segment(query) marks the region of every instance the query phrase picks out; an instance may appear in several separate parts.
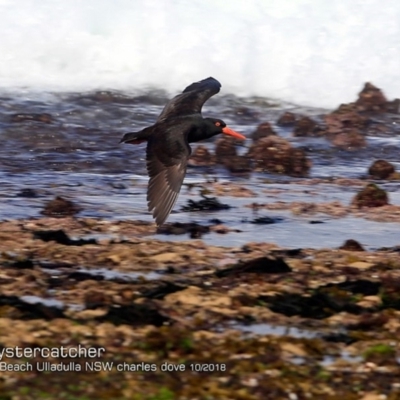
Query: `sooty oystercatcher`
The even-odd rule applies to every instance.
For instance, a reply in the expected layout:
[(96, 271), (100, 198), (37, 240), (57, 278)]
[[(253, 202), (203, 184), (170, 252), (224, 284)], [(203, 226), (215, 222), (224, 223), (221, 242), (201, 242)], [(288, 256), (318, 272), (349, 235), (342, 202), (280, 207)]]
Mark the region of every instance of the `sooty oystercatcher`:
[(209, 138), (222, 133), (244, 140), (244, 136), (227, 127), (223, 120), (211, 118), (203, 118), (201, 112), (203, 104), (212, 96), (219, 92), (221, 85), (216, 79), (211, 77), (191, 84), (181, 93), (167, 103), (155, 124), (140, 131), (125, 134), (119, 142), (137, 144), (147, 141), (146, 161), (148, 173), (150, 177), (147, 194), (148, 208), (152, 214), (158, 226), (162, 225), (168, 217), (176, 201), (186, 173), (187, 162), (191, 152), (190, 143)]

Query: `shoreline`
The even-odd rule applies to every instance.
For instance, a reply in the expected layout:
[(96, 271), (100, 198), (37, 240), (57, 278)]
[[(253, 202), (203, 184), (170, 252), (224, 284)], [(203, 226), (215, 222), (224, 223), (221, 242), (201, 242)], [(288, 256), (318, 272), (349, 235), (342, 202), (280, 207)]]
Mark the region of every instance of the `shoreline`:
[[(151, 240), (139, 236), (155, 226), (123, 222), (125, 231), (122, 239), (102, 239), (95, 243), (65, 245), (35, 237), (33, 233), (49, 225), (50, 219), (70, 237), (78, 237), (89, 229), (115, 235), (119, 222), (70, 218), (45, 218), (0, 222), (1, 277), (0, 322), (2, 347), (37, 347), (81, 346), (106, 349), (104, 355), (93, 361), (94, 371), (86, 369), (86, 358), (63, 360), (64, 367), (56, 357), (48, 363), (46, 382), (34, 378), (43, 373), (36, 369), (25, 372), (18, 370), (3, 372), (1, 391), (22, 399), (35, 399), (40, 394), (55, 398), (56, 393), (75, 393), (76, 397), (120, 399), (128, 398), (149, 399), (167, 392), (171, 398), (189, 398), (194, 395), (230, 398), (240, 392), (243, 399), (269, 398), (284, 399), (288, 389), (299, 395), (329, 393), (332, 399), (342, 397), (358, 399), (377, 390), (388, 395), (397, 392), (392, 380), (400, 373), (398, 336), (399, 330), (400, 302), (397, 287), (400, 281), (398, 248), (376, 251), (354, 251), (335, 249), (287, 249), (266, 243), (250, 243), (230, 248), (205, 245), (201, 240), (173, 242)], [(89, 273), (100, 268), (115, 272), (110, 276)], [(37, 363), (47, 361), (37, 357), (26, 362)], [(359, 390), (354, 392), (353, 379), (359, 381)], [(14, 366), (18, 359), (9, 358), (6, 363)], [(147, 365), (143, 370), (132, 366), (140, 363)], [(69, 367), (69, 372), (61, 375), (56, 372)], [(73, 390), (65, 389), (75, 381)], [(114, 363), (108, 371), (106, 363)], [(117, 367), (126, 363), (130, 368)]]

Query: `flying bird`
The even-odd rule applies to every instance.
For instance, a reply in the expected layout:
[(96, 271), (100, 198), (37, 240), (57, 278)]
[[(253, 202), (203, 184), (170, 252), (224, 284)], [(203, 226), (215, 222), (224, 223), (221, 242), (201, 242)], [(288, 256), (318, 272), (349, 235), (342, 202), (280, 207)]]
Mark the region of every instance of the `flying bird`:
[(148, 209), (152, 214), (157, 226), (161, 226), (167, 219), (177, 199), (186, 173), (187, 163), (191, 153), (190, 143), (210, 138), (221, 133), (245, 140), (244, 136), (227, 127), (223, 120), (212, 118), (203, 118), (201, 112), (202, 107), (207, 100), (220, 91), (221, 85), (215, 78), (209, 78), (193, 83), (184, 89), (182, 93), (176, 96), (166, 104), (155, 124), (138, 132), (126, 133), (122, 138), (120, 143), (138, 144), (147, 141), (146, 158), (147, 171), (150, 177), (147, 194)]

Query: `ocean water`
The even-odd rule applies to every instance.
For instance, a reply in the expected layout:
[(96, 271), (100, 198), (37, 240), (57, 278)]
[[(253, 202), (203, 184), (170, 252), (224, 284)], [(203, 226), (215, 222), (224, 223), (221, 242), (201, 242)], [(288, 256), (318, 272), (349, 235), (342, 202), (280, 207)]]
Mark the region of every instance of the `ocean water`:
[(370, 81), (382, 88), (389, 98), (400, 97), (400, 44), (400, 3), (395, 0), (331, 0), (327, 2), (312, 0), (249, 0), (245, 1), (205, 0), (112, 0), (0, 0), (0, 55), (0, 89), (8, 91), (79, 91), (97, 89), (116, 89), (132, 92), (151, 87), (163, 89), (174, 93), (183, 89), (187, 84), (211, 75), (222, 82), (224, 92), (244, 96), (262, 96), (309, 106), (331, 108), (354, 99), (365, 81)]

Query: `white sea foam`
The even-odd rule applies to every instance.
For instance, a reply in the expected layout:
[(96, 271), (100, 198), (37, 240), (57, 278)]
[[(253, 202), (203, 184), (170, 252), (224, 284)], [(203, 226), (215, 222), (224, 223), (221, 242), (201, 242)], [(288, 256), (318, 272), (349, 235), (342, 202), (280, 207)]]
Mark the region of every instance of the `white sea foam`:
[(306, 0), (142, 0), (0, 0), (0, 87), (11, 89), (22, 87), (34, 90), (81, 90), (105, 88), (131, 90), (151, 86), (179, 92), (187, 84), (211, 75), (222, 81), (224, 93), (265, 96), (312, 106), (331, 107), (354, 99), (364, 82), (370, 81), (382, 88), (389, 98), (400, 97), (400, 3), (396, 0), (332, 0), (328, 1)]

